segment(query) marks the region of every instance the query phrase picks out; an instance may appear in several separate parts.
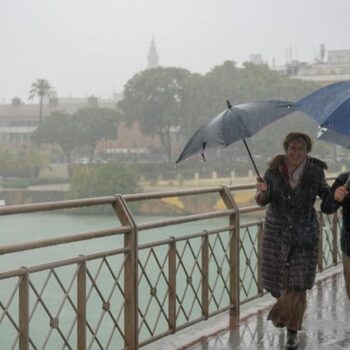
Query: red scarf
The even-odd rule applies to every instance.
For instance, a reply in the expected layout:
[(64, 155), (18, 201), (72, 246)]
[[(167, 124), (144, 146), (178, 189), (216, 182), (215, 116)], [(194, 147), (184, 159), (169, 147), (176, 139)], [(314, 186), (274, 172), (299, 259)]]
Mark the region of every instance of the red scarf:
[(286, 161), (282, 161), (282, 162), (280, 166), (280, 171), (287, 184), (289, 184), (289, 175), (288, 168), (285, 162)]

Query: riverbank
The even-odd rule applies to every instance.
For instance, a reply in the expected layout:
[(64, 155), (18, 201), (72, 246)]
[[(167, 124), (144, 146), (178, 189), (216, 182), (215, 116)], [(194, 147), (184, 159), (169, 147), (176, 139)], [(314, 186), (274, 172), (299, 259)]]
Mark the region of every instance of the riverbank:
[[(183, 197), (165, 197), (155, 200), (140, 202), (137, 209), (138, 213), (148, 215), (158, 214), (171, 215), (193, 214), (198, 213), (204, 210), (219, 210), (227, 208), (220, 196), (207, 194), (205, 195)], [(247, 185), (254, 185), (256, 180), (255, 176), (237, 177), (233, 176), (224, 178), (219, 178), (214, 175), (210, 178), (203, 178), (195, 177), (189, 180), (174, 179), (170, 180), (144, 181), (139, 183), (143, 193), (170, 191), (212, 186), (225, 185), (232, 185), (236, 186)], [(2, 198), (7, 205), (16, 205), (43, 202), (50, 202), (63, 200), (67, 198), (67, 194), (69, 190), (69, 183), (64, 184), (59, 184), (36, 186), (31, 186), (25, 189), (3, 189)], [(254, 188), (247, 190), (238, 190), (234, 192), (234, 199), (239, 207), (244, 207), (256, 204), (254, 198), (255, 190)], [(327, 178), (331, 180), (338, 174), (327, 174)]]

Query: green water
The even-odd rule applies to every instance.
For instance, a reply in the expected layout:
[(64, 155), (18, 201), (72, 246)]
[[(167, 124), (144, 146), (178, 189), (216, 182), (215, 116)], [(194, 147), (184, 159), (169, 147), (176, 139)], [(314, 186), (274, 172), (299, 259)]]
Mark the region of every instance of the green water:
[[(69, 339), (66, 349), (75, 348), (76, 336), (74, 317), (75, 313), (62, 288), (68, 289), (72, 283), (72, 290), (68, 293), (74, 305), (76, 297), (76, 265), (65, 266), (54, 271), (60, 279), (62, 286), (57, 281), (53, 273), (48, 270), (43, 272), (31, 274), (30, 278), (35, 291), (31, 286), (30, 293), (30, 311), (37, 305), (30, 322), (30, 335), (37, 348), (54, 349), (65, 349), (62, 338), (57, 330), (50, 328), (50, 318), (59, 315), (59, 330)], [(68, 215), (64, 213), (41, 213), (0, 217), (0, 245), (5, 245), (38, 240), (118, 227), (121, 225), (115, 216)], [(92, 287), (91, 281), (87, 277), (87, 288), (88, 294), (87, 315), (89, 324), (97, 334), (103, 348), (107, 348), (109, 340), (112, 344), (110, 348), (117, 349), (122, 348), (123, 340), (112, 324), (110, 314), (102, 312), (103, 300), (110, 300), (112, 316), (123, 329), (123, 319), (122, 296), (118, 286), (114, 285), (109, 267), (116, 277), (120, 271), (119, 281), (122, 286), (124, 277), (120, 269), (124, 255), (118, 255), (107, 258), (108, 264), (101, 264), (101, 260), (88, 262), (87, 266), (92, 277), (97, 277), (98, 291)], [(150, 254), (150, 249), (139, 251), (139, 259), (143, 269), (139, 268), (139, 306), (141, 314), (146, 316), (148, 326), (140, 320), (140, 341), (148, 339), (153, 331), (156, 335), (167, 329), (167, 320), (161, 310), (160, 303), (167, 311), (167, 286), (165, 278), (160, 273), (161, 267), (167, 275), (167, 246), (154, 247), (154, 254)], [(4, 255), (0, 257), (0, 271), (6, 271), (23, 266), (33, 266), (72, 257), (115, 249), (123, 247), (124, 241), (123, 235), (59, 245), (52, 247)], [(177, 249), (184, 266), (179, 265), (177, 273), (178, 313), (178, 325), (201, 316), (200, 304), (195, 298), (200, 298), (201, 290), (196, 287), (191, 290), (186, 282), (188, 274), (192, 274), (192, 284), (196, 286), (200, 285), (201, 275), (195, 259), (200, 263), (200, 238), (191, 240), (191, 247), (184, 241), (177, 242)], [(228, 218), (219, 218), (139, 232), (139, 243), (161, 240), (173, 236), (181, 236), (210, 229), (227, 226)], [(209, 279), (212, 287), (216, 285), (210, 305), (210, 311), (214, 311), (218, 303), (220, 308), (228, 304), (228, 297), (223, 281), (218, 277), (216, 264), (212, 261), (209, 267), (210, 273)], [(12, 291), (16, 289), (17, 277), (13, 279), (0, 281), (0, 300), (4, 306), (9, 305), (8, 309), (15, 322), (18, 322), (18, 291), (11, 302)], [(0, 337), (1, 349), (10, 349), (15, 341), (17, 333), (8, 317), (3, 315), (0, 308)], [(227, 275), (229, 269), (224, 250), (228, 241), (228, 233), (222, 233), (222, 241), (218, 240), (216, 235), (210, 238), (211, 247), (218, 264), (222, 265), (223, 275)], [(241, 275), (248, 286), (252, 281), (251, 273), (246, 268), (246, 256), (241, 253)], [(135, 218), (137, 223), (156, 221), (165, 218), (141, 216)], [(100, 345), (93, 338), (90, 331), (87, 331), (88, 344), (93, 349), (99, 349)], [(252, 253), (252, 242), (246, 238), (243, 243)], [(157, 298), (151, 296), (150, 289), (155, 286)], [(249, 259), (254, 266), (255, 255), (250, 253)], [(37, 301), (41, 298), (44, 300), (47, 310)], [(245, 236), (243, 231), (240, 236)]]
[[(39, 214), (25, 214), (5, 216), (0, 217), (0, 245), (5, 245), (46, 239), (77, 234), (92, 231), (115, 228), (122, 226), (116, 216), (69, 215), (65, 214), (55, 214), (41, 213)], [(86, 254), (115, 249), (123, 247), (123, 235), (95, 239), (74, 243), (64, 244), (46, 248), (0, 256), (0, 271), (8, 270), (24, 266), (31, 266), (57, 260), (74, 257), (82, 254)], [(180, 236), (191, 233), (199, 232), (206, 229), (211, 229), (228, 225), (228, 218), (219, 218), (173, 226), (169, 226), (164, 228), (147, 230), (139, 232), (139, 244), (167, 238), (173, 236)], [(140, 216), (135, 218), (137, 223), (142, 223), (164, 219), (164, 217), (150, 216)]]

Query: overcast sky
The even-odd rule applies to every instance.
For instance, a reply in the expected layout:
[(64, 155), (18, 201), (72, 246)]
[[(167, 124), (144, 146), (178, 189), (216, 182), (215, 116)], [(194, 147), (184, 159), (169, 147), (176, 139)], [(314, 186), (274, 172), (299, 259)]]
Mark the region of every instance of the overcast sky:
[(85, 97), (92, 94), (105, 98), (112, 97), (113, 91), (120, 92), (127, 81), (136, 73), (146, 68), (148, 51), (153, 34), (160, 59), (160, 65), (183, 67), (193, 72), (204, 73), (227, 60), (233, 60), (240, 64), (249, 59), (249, 54), (261, 54), (268, 63), (284, 64), (286, 60), (286, 47), (292, 47), (292, 57), (304, 61), (312, 61), (319, 53), (319, 43), (325, 43), (326, 50), (339, 49), (350, 49), (350, 0), (135, 0), (0, 0), (0, 42), (1, 46), (0, 67), (0, 102), (9, 102), (15, 95), (27, 102), (30, 84), (38, 78), (45, 78), (54, 86), (59, 96)]

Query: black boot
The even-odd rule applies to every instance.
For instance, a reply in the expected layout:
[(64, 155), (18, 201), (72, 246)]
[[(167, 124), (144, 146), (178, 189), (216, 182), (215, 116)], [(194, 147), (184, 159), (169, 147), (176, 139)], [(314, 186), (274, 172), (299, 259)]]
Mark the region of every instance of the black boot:
[(286, 349), (291, 350), (299, 349), (298, 348), (299, 343), (298, 340), (297, 331), (287, 329), (287, 338)]

